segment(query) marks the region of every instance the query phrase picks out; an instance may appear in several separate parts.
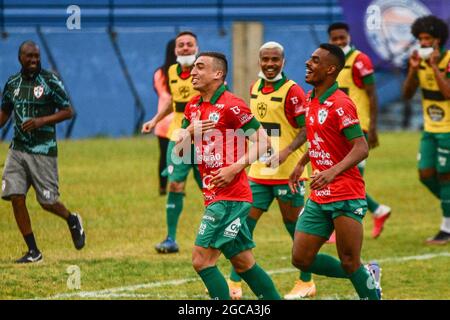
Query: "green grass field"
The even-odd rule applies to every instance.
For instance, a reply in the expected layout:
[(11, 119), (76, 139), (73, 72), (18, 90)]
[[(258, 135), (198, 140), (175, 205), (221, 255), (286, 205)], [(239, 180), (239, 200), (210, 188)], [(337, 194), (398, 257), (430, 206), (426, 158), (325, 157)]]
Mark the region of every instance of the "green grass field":
[[(4, 201), (0, 202), (0, 299), (32, 299), (36, 298), (69, 299), (208, 299), (201, 282), (191, 265), (191, 249), (203, 210), (202, 196), (191, 178), (188, 182), (183, 215), (180, 220), (178, 238), (180, 254), (162, 255), (155, 253), (154, 244), (165, 238), (165, 197), (159, 197), (157, 190), (157, 140), (147, 137), (124, 139), (100, 139), (59, 142), (59, 166), (61, 199), (68, 208), (82, 215), (87, 236), (87, 245), (81, 252), (74, 249), (66, 223), (39, 207), (31, 190), (27, 201), (37, 242), (44, 256), (44, 261), (34, 265), (16, 265), (12, 262), (27, 250), (15, 222), (10, 204)], [(423, 240), (437, 232), (441, 222), (440, 203), (418, 182), (416, 170), (416, 155), (420, 134), (409, 133), (386, 133), (381, 135), (381, 147), (371, 152), (366, 172), (368, 192), (378, 200), (393, 207), (393, 214), (379, 240), (371, 240), (372, 217), (368, 214), (365, 220), (365, 236), (362, 256), (365, 261), (376, 259), (380, 261), (383, 269), (383, 299), (450, 299), (450, 250), (448, 246), (426, 246)], [(270, 272), (282, 295), (289, 291), (298, 275), (290, 262), (292, 243), (284, 227), (276, 204), (262, 217), (255, 231), (255, 255), (260, 265)], [(356, 295), (349, 281), (315, 276), (318, 292), (316, 299), (355, 299)], [(67, 267), (77, 265), (81, 271), (81, 290), (70, 290), (67, 285), (68, 276)], [(223, 257), (219, 263), (220, 270), (228, 275), (229, 264)], [(0, 145), (1, 163), (5, 160), (8, 145), (4, 142)], [(322, 251), (336, 255), (335, 245), (326, 245)], [(249, 289), (244, 286), (244, 298), (255, 299)]]

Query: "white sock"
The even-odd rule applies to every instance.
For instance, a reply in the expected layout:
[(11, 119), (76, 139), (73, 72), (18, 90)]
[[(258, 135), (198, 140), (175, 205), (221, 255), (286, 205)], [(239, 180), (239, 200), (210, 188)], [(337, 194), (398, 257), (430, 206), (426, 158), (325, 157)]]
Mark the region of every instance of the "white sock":
[(443, 219), (440, 230), (443, 231), (447, 233), (450, 233), (450, 217), (443, 217)]
[(376, 217), (380, 217), (385, 215), (391, 211), (391, 208), (385, 205), (381, 204), (380, 204), (377, 209), (373, 212), (373, 215)]

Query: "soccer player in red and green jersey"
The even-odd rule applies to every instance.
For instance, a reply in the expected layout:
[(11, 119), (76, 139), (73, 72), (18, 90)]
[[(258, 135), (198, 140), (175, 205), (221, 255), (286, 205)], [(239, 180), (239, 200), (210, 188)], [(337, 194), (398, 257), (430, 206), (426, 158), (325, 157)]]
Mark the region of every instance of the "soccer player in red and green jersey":
[[(189, 151), (191, 140), (194, 136), (195, 156), (203, 182), (203, 192), (206, 208), (198, 232), (192, 256), (193, 266), (205, 284), (211, 297), (215, 299), (230, 299), (229, 290), (226, 280), (215, 264), (222, 253), (230, 260), (236, 271), (244, 280), (259, 299), (281, 299), (270, 277), (255, 261), (252, 251), (254, 244), (246, 221), (251, 207), (252, 195), (245, 170), (248, 165), (266, 152), (270, 141), (261, 125), (253, 116), (244, 101), (226, 90), (224, 83), (227, 71), (227, 60), (223, 54), (214, 52), (204, 52), (199, 55), (191, 72), (193, 88), (201, 93), (195, 97), (186, 105), (183, 123), (184, 130), (180, 130), (180, 137), (175, 150), (181, 145)], [(246, 136), (254, 143), (246, 152)]]
[[(292, 263), (301, 270), (331, 277), (349, 278), (361, 299), (380, 300), (379, 275), (379, 268), (377, 264), (369, 265), (369, 270), (362, 265), (360, 258), (363, 235), (362, 220), (367, 210), (364, 181), (356, 166), (368, 156), (368, 146), (360, 126), (355, 105), (343, 91), (339, 90), (336, 78), (346, 63), (343, 51), (337, 46), (330, 44), (321, 44), (306, 63), (306, 82), (313, 85), (314, 89), (308, 93), (304, 123), (306, 127), (309, 150), (298, 163), (290, 177), (289, 183), (292, 190), (296, 190), (299, 177), (306, 164), (310, 161), (313, 171), (310, 184), (311, 194), (297, 222), (292, 257)], [(317, 253), (334, 230), (336, 231), (336, 244), (340, 261), (329, 255)], [(370, 272), (378, 273), (375, 278)]]

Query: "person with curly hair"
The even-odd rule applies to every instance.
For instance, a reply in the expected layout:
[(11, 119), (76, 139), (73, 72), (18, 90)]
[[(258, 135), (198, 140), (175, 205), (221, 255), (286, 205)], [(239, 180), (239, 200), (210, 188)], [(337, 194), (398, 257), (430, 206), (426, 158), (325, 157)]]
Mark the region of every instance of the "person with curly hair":
[(420, 181), (440, 200), (443, 214), (443, 220), (439, 232), (433, 237), (427, 239), (427, 244), (447, 244), (450, 240), (450, 51), (444, 47), (448, 37), (448, 27), (445, 22), (432, 15), (419, 18), (412, 24), (411, 32), (420, 44), (420, 48), (414, 51), (410, 57), (408, 73), (403, 88), (403, 95), (405, 99), (410, 99), (420, 85), (422, 93), (422, 99), (424, 122), (424, 131), (422, 135), (418, 157), (418, 164)]

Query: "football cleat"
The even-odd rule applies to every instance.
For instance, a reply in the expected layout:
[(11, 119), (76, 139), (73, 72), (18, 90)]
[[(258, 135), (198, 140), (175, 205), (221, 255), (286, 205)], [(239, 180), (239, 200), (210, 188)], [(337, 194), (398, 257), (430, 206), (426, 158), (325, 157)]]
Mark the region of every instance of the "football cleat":
[(85, 240), (86, 236), (82, 225), (82, 220), (79, 214), (75, 213), (71, 213), (73, 214), (71, 215), (75, 217), (74, 222), (71, 226), (69, 223), (69, 227), (74, 245), (77, 250), (81, 250), (85, 245)]
[(42, 254), (38, 251), (33, 250), (29, 250), (24, 256), (14, 262), (20, 264), (27, 263), (34, 263), (42, 260), (43, 259)]
[(432, 244), (443, 245), (450, 242), (450, 233), (440, 230), (437, 234), (433, 237), (428, 238), (426, 241), (427, 244)]
[(371, 275), (374, 281), (375, 287), (379, 298), (381, 301), (382, 295), (381, 280), (382, 270), (378, 263), (376, 261), (372, 261), (366, 265), (365, 266)]
[(386, 220), (390, 217), (391, 213), (391, 208), (385, 205), (381, 204), (374, 213), (373, 215), (374, 225), (372, 231), (372, 236), (374, 239), (378, 238), (383, 230)]
[(316, 288), (315, 284), (313, 280), (306, 282), (305, 282), (301, 280), (297, 280), (292, 290), (287, 294), (283, 297), (287, 300), (296, 300), (304, 298), (313, 297), (316, 295)]
[(240, 300), (242, 297), (242, 284), (239, 280), (239, 282), (231, 281), (233, 280), (228, 280), (227, 283), (228, 283), (230, 296), (232, 300)]
[(179, 248), (177, 244), (171, 237), (167, 236), (165, 240), (155, 245), (155, 250), (159, 253), (177, 253), (179, 250)]

